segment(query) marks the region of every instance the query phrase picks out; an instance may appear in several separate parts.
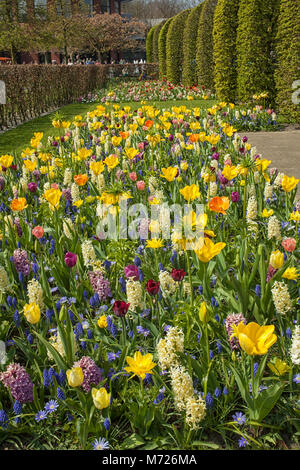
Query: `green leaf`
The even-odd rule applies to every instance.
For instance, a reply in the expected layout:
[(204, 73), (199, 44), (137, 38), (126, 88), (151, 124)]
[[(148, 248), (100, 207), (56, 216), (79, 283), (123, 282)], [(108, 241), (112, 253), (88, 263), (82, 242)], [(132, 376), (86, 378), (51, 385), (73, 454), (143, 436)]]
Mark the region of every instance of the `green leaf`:
[(132, 434), (131, 436), (123, 441), (121, 448), (124, 449), (132, 449), (140, 446), (145, 443), (145, 442), (142, 437), (141, 437), (137, 434)]
[(256, 420), (260, 422), (268, 415), (280, 397), (284, 389), (285, 384), (278, 383), (267, 389), (260, 392), (258, 396), (255, 400), (255, 412), (253, 418), (250, 414), (250, 418)]
[(219, 445), (213, 443), (200, 441), (194, 441), (192, 444), (192, 446), (203, 447), (207, 447), (215, 450), (219, 449)]
[(52, 345), (46, 340), (41, 335), (34, 331), (34, 332), (39, 339), (45, 346), (51, 354), (53, 357), (56, 363), (59, 368), (64, 370), (65, 372), (68, 368), (68, 365), (62, 357)]

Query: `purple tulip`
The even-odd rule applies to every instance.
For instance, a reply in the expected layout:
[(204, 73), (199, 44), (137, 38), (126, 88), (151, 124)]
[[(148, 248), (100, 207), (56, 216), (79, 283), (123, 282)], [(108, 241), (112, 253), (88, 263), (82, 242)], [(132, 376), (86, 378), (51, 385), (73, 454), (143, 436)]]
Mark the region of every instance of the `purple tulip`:
[(71, 252), (67, 252), (64, 259), (66, 265), (70, 268), (74, 267), (76, 265), (77, 261), (77, 256), (76, 254)]
[(29, 182), (27, 186), (29, 191), (32, 193), (35, 193), (37, 189), (37, 183), (33, 182)]
[(137, 266), (133, 265), (129, 265), (124, 268), (124, 272), (127, 279), (132, 278), (135, 280), (133, 281), (138, 281), (139, 279), (139, 272)]
[(240, 200), (240, 196), (239, 192), (235, 191), (236, 192), (232, 192), (231, 195), (231, 201), (234, 202), (239, 202)]

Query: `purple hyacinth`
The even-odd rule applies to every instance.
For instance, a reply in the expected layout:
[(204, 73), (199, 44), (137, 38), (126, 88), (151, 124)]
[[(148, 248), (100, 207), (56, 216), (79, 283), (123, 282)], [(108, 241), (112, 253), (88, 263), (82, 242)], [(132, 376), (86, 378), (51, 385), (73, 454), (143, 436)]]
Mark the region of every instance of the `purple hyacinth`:
[(239, 347), (238, 339), (234, 337), (235, 338), (230, 338), (234, 331), (232, 325), (234, 325), (238, 326), (239, 323), (242, 322), (246, 325), (246, 320), (242, 314), (237, 314), (233, 313), (233, 314), (228, 315), (225, 322), (225, 326), (228, 336), (229, 343), (232, 350), (240, 348)]
[(21, 238), (23, 233), (22, 228), (20, 222), (20, 218), (15, 218), (14, 220), (14, 224), (16, 227), (17, 234), (19, 238)]
[(82, 369), (83, 373), (84, 380), (83, 381), (82, 386), (85, 391), (88, 392), (90, 391), (92, 385), (98, 385), (103, 379), (100, 369), (96, 364), (91, 358), (87, 356), (83, 356), (80, 360), (75, 363), (74, 362), (74, 367), (79, 367)]
[(72, 201), (71, 190), (72, 189), (68, 188), (66, 189), (62, 189), (62, 193), (64, 197), (67, 201)]
[(95, 271), (93, 272), (89, 272), (89, 279), (94, 292), (98, 294), (101, 301), (105, 301), (108, 297), (112, 297), (112, 294), (109, 281), (108, 279), (104, 278), (103, 274), (99, 271)]
[(30, 272), (30, 264), (28, 258), (27, 252), (24, 250), (20, 249), (16, 249), (13, 253), (13, 261), (16, 269), (18, 273), (22, 273), (24, 276), (28, 276)]
[(0, 380), (6, 388), (9, 388), (13, 398), (22, 404), (28, 402), (33, 402), (33, 384), (31, 379), (29, 375), (26, 371), (24, 367), (17, 363), (11, 363), (7, 368), (6, 372), (0, 373)]

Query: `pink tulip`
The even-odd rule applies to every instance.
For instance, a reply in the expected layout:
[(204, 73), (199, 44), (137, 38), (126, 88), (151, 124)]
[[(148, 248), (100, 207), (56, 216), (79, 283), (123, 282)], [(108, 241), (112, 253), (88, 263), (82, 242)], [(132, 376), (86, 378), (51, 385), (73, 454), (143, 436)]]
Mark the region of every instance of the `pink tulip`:
[(141, 181), (137, 181), (136, 185), (138, 190), (141, 191), (143, 191), (145, 188), (145, 183), (142, 179)]
[(131, 181), (135, 181), (137, 180), (137, 176), (136, 172), (131, 172), (129, 175), (129, 179), (130, 177)]
[(297, 244), (295, 239), (293, 238), (286, 238), (282, 241), (282, 245), (285, 250), (289, 252), (293, 252), (295, 249)]

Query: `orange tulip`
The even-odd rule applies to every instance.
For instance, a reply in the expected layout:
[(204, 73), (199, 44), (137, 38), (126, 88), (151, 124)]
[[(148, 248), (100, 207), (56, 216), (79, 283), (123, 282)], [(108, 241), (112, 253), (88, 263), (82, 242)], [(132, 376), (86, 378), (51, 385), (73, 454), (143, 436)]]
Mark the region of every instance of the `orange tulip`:
[(215, 196), (209, 203), (209, 209), (212, 211), (223, 214), (226, 214), (226, 210), (228, 209), (229, 205), (229, 201), (228, 197), (221, 197)]
[(126, 140), (129, 136), (129, 132), (127, 132), (123, 131), (123, 133), (121, 130), (120, 135), (122, 138), (122, 139)]
[(40, 226), (37, 226), (32, 229), (32, 233), (37, 239), (41, 239), (43, 237), (44, 233), (44, 229)]
[(88, 175), (86, 174), (78, 174), (80, 175), (75, 175), (74, 178), (75, 183), (79, 186), (83, 186), (87, 183), (88, 179)]
[(21, 211), (27, 207), (27, 202), (25, 198), (16, 198), (18, 199), (13, 199), (11, 203), (11, 209), (14, 211)]
[(146, 127), (149, 129), (153, 126), (153, 121), (151, 120), (147, 120), (144, 125)]
[(194, 143), (198, 142), (200, 138), (200, 134), (191, 134), (189, 137), (190, 142)]

